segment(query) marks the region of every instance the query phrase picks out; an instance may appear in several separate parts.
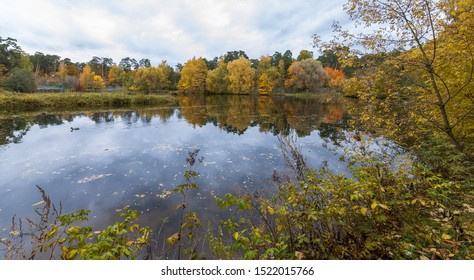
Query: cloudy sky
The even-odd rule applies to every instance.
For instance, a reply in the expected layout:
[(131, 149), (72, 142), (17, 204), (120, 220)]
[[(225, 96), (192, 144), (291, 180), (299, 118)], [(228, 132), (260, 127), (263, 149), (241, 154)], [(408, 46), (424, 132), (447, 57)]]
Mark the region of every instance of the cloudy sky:
[(301, 49), (313, 50), (311, 36), (316, 33), (321, 34), (323, 38), (329, 38), (333, 20), (344, 22), (347, 18), (342, 9), (345, 0), (218, 0), (158, 0), (154, 1), (138, 0), (88, 0), (74, 1), (52, 0), (0, 0), (1, 9), (0, 24), (0, 37), (14, 37), (25, 52), (32, 54), (37, 51), (47, 54), (54, 54), (80, 62), (87, 62), (94, 56), (113, 58), (116, 63), (126, 56), (138, 59), (149, 58), (154, 66), (166, 59), (171, 65), (182, 63), (195, 56), (199, 57), (212, 58), (233, 50), (243, 50), (252, 58), (257, 58), (261, 55), (270, 55), (277, 51), (284, 53), (288, 48), (296, 57)]

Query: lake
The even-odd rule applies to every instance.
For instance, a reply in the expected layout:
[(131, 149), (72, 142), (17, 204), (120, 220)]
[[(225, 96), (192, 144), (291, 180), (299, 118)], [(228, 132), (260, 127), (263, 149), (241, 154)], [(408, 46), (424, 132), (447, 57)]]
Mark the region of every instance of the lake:
[(196, 182), (200, 189), (190, 193), (188, 199), (188, 209), (197, 212), (204, 225), (209, 221), (214, 222), (228, 214), (217, 208), (216, 198), (228, 193), (252, 192), (271, 187), (276, 176), (292, 173), (282, 153), (282, 141), (289, 138), (300, 148), (308, 167), (316, 168), (325, 163), (334, 171), (345, 172), (344, 164), (339, 161), (339, 157), (326, 147), (341, 134), (348, 117), (343, 105), (337, 102), (324, 102), (315, 98), (300, 99), (293, 97), (213, 96), (179, 97), (179, 107), (151, 108), (136, 108), (127, 110), (29, 113), (0, 117), (0, 236), (8, 236), (12, 217), (33, 217), (35, 208), (41, 197), (35, 186), (41, 186), (57, 205), (61, 202), (64, 214), (83, 208), (91, 210), (90, 221), (95, 228), (114, 223), (120, 209), (127, 206), (140, 211), (140, 224), (158, 230), (164, 219), (168, 221), (161, 238), (176, 232), (178, 212), (176, 206), (182, 198), (170, 191), (183, 182), (188, 153), (198, 149), (203, 161), (195, 166), (200, 175)]

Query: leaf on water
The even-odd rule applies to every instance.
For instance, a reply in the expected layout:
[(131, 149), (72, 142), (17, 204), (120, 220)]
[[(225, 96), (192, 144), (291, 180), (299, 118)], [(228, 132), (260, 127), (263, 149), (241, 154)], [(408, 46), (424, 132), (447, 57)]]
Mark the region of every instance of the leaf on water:
[(45, 202), (43, 201), (45, 200), (42, 200), (36, 203), (32, 204), (32, 207), (38, 206), (39, 205)]

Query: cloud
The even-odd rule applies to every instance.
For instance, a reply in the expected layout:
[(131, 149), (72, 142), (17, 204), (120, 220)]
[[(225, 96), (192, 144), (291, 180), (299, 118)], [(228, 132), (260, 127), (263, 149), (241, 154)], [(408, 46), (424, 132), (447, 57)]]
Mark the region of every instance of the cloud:
[(110, 57), (119, 62), (122, 57), (149, 58), (153, 64), (159, 64), (163, 60), (168, 60), (171, 64), (182, 63), (195, 56), (211, 58), (222, 55), (231, 50), (245, 50), (250, 57), (257, 58), (261, 55), (272, 54), (276, 51), (283, 52), (288, 49), (295, 55), (302, 49), (311, 49), (311, 35), (315, 33), (324, 34), (330, 32), (332, 21), (346, 19), (342, 11), (343, 0), (328, 1), (304, 0), (283, 1), (269, 0), (256, 1), (250, 0), (202, 0), (150, 1), (140, 0), (106, 1), (89, 0), (75, 1), (46, 0), (42, 1), (26, 0), (17, 0), (3, 6), (0, 22), (1, 37), (15, 37), (26, 52), (31, 53), (38, 51), (70, 58), (75, 61), (88, 62), (93, 56)]

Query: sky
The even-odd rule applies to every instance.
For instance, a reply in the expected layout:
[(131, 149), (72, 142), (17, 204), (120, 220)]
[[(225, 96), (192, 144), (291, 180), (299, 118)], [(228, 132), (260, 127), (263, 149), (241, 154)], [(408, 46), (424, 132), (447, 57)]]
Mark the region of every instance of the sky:
[(11, 37), (17, 40), (24, 51), (30, 54), (37, 52), (59, 55), (62, 59), (69, 58), (75, 62), (88, 62), (95, 56), (112, 58), (117, 64), (124, 56), (137, 59), (148, 58), (153, 65), (158, 65), (163, 59), (173, 66), (179, 63), (183, 63), (194, 57), (214, 58), (234, 50), (244, 50), (250, 58), (258, 58), (262, 55), (271, 55), (278, 51), (283, 53), (287, 50), (291, 50), (295, 58), (302, 49), (318, 52), (312, 46), (312, 35), (318, 33), (324, 39), (330, 39), (333, 21), (346, 22), (348, 17), (343, 11), (344, 0), (333, 0), (329, 1), (313, 0), (160, 0), (153, 1), (139, 0), (85, 0), (77, 1), (55, 0), (0, 0), (0, 36), (4, 38)]

